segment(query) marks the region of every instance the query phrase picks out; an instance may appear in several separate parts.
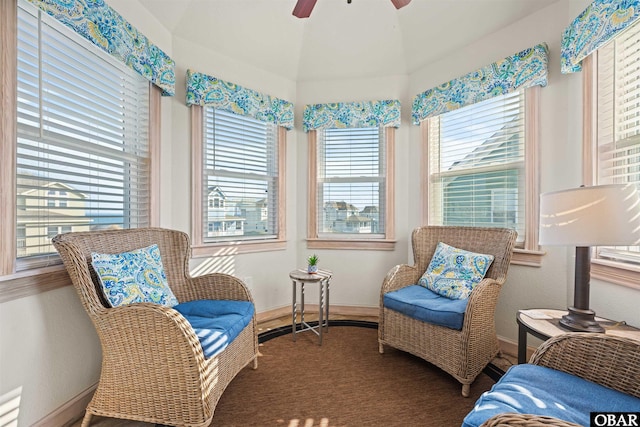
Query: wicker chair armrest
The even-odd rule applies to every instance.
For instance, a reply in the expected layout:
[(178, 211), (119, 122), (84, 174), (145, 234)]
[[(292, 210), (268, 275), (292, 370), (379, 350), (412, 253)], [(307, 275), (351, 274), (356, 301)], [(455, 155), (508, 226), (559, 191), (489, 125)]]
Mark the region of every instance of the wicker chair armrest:
[(558, 427), (582, 427), (580, 425), (551, 417), (530, 414), (508, 413), (502, 413), (494, 416), (485, 421), (480, 427), (516, 427), (514, 426), (531, 427), (549, 426)]
[(204, 299), (231, 300), (236, 300), (253, 302), (252, 295), (242, 280), (234, 276), (221, 273), (212, 273), (194, 277), (190, 277), (182, 288), (177, 291), (176, 296), (180, 302)]
[(622, 337), (595, 333), (574, 333), (561, 334), (546, 341), (533, 354), (530, 363), (551, 368), (569, 373), (602, 385), (640, 398), (640, 341)]
[(473, 289), (470, 295), (465, 314), (465, 319), (473, 320), (477, 315), (490, 312), (492, 320), (502, 284), (494, 279), (488, 278), (483, 278)]
[(465, 341), (465, 347), (474, 346), (474, 343), (484, 341), (495, 334), (495, 311), (502, 284), (495, 280), (490, 278), (485, 278), (475, 286), (470, 295), (465, 312), (462, 329), (467, 337)]
[(383, 282), (381, 289), (381, 296), (389, 292), (403, 288), (417, 283), (421, 275), (421, 274), (415, 266), (410, 266), (406, 264), (401, 264), (394, 267), (388, 272)]
[[(169, 307), (151, 303), (138, 303), (106, 309), (102, 315), (93, 319), (100, 334), (104, 345), (103, 350), (105, 360), (110, 360), (114, 363), (125, 363), (132, 366), (148, 366), (140, 363), (150, 363), (150, 359), (158, 357), (162, 360), (171, 360), (176, 363), (171, 363), (172, 369), (192, 369), (195, 361), (199, 365), (203, 363), (204, 357), (198, 338), (188, 321), (177, 311)], [(148, 353), (156, 353), (155, 357)]]

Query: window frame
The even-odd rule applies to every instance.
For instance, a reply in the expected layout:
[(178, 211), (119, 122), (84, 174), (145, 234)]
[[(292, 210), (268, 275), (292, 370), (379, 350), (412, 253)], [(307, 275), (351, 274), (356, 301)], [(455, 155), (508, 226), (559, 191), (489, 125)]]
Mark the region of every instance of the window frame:
[[(543, 254), (538, 243), (539, 216), (540, 172), (539, 162), (540, 104), (540, 85), (524, 89), (525, 129), (524, 159), (525, 181), (525, 207), (524, 211), (525, 221), (524, 246), (515, 248), (511, 260), (511, 264), (535, 267), (541, 267)], [(429, 189), (428, 185), (430, 176), (429, 139), (429, 119), (420, 122), (421, 132), (421, 186), (420, 191), (422, 200), (421, 207), (422, 224), (429, 224)]]
[(307, 235), (307, 248), (312, 249), (336, 249), (359, 250), (363, 249), (378, 250), (395, 250), (395, 137), (396, 129), (392, 127), (384, 127), (384, 139), (386, 162), (386, 177), (385, 190), (386, 194), (385, 205), (385, 237), (381, 239), (364, 237), (360, 238), (328, 237), (319, 237), (318, 230), (317, 190), (318, 184), (318, 157), (317, 153), (318, 143), (318, 130), (309, 130), (308, 135), (308, 177), (307, 182), (308, 186), (307, 193), (308, 202)]
[(278, 199), (277, 203), (278, 215), (278, 232), (275, 239), (261, 240), (232, 240), (217, 242), (204, 242), (203, 235), (204, 227), (203, 208), (203, 182), (204, 176), (203, 165), (204, 133), (203, 135), (204, 107), (197, 105), (190, 106), (191, 122), (192, 168), (192, 253), (193, 257), (220, 256), (234, 254), (282, 250), (286, 249), (286, 137), (287, 129), (281, 126), (277, 126), (276, 134), (278, 149)]
[[(70, 285), (69, 277), (63, 265), (59, 264), (16, 272), (17, 235), (16, 224), (17, 207), (16, 200), (16, 172), (17, 126), (17, 18), (18, 8), (17, 1), (5, 1), (0, 4), (0, 44), (3, 55), (0, 55), (0, 73), (3, 77), (0, 82), (0, 96), (3, 114), (0, 118), (0, 180), (0, 303), (33, 295)], [(159, 206), (160, 170), (161, 102), (162, 90), (149, 82), (150, 87), (149, 96), (149, 163), (150, 177), (149, 200), (149, 216), (150, 226), (159, 226)]]
[[(597, 136), (597, 58), (598, 52), (597, 50), (582, 61), (582, 86), (583, 108), (582, 114), (583, 122), (582, 155), (582, 180), (585, 185), (596, 185), (596, 171), (598, 166), (597, 149), (598, 145)], [(640, 290), (640, 266), (631, 265), (605, 259), (597, 258), (597, 251), (592, 251), (590, 276), (593, 278)]]

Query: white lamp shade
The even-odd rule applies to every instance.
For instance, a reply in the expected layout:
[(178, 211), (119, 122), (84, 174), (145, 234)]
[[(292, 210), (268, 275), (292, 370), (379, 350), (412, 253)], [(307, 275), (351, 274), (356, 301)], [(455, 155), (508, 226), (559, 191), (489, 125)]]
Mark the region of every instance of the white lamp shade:
[(541, 194), (540, 201), (540, 245), (595, 246), (601, 245), (612, 246), (640, 245), (640, 197), (635, 186), (631, 184), (613, 184), (578, 188)]

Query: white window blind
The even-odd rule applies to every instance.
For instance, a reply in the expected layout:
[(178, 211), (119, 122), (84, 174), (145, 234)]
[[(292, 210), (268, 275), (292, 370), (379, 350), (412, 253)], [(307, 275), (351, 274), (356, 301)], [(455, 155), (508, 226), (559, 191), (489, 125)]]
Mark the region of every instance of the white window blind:
[[(597, 161), (596, 184), (633, 183), (640, 189), (640, 25), (635, 24), (609, 44), (599, 49), (597, 54)], [(599, 257), (624, 262), (640, 264), (640, 246), (630, 247), (599, 247), (595, 253)]]
[(317, 201), (318, 235), (343, 234), (367, 235), (377, 238), (383, 238), (385, 234), (386, 169), (384, 129), (376, 127), (369, 128), (326, 129), (318, 132), (318, 156)]
[(449, 112), (429, 119), (429, 223), (435, 225), (504, 227), (517, 229), (521, 242), (524, 235), (525, 206), (524, 151), (525, 133), (524, 92), (514, 92)]
[(27, 2), (19, 1), (18, 17), (17, 156), (17, 245), (18, 270), (51, 263), (50, 255), (56, 253), (49, 239), (58, 232), (81, 231), (111, 227), (131, 228), (149, 225), (148, 119), (149, 115), (149, 85), (146, 80)]
[(206, 106), (204, 110), (203, 179), (203, 242), (239, 240), (254, 240), (277, 239), (278, 233), (278, 160), (277, 127), (273, 124)]

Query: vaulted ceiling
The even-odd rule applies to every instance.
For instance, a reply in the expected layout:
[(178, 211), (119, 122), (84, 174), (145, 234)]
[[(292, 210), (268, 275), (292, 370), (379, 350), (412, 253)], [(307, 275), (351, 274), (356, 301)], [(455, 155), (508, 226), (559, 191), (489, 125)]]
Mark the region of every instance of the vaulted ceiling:
[(174, 36), (206, 47), (219, 53), (295, 81), (323, 80), (391, 76), (409, 74), (442, 57), (450, 50), (461, 48), (559, 0), (414, 0), (406, 7), (396, 11), (390, 0), (354, 0), (349, 4), (344, 0), (319, 0), (309, 18), (299, 19), (291, 14), (297, 0), (140, 0), (141, 4), (151, 12)]

